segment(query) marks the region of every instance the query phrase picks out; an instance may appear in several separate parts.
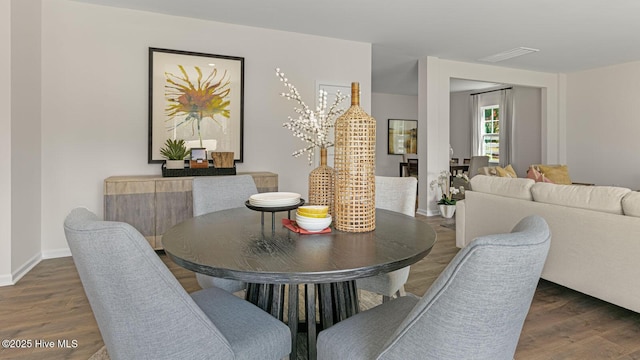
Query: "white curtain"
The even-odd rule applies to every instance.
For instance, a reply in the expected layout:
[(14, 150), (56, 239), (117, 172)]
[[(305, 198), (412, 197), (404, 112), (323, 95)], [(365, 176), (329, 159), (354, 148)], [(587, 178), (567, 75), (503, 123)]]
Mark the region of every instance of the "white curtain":
[(481, 155), (481, 150), (480, 127), (480, 116), (479, 99), (479, 95), (470, 95), (470, 113), (471, 129), (472, 133), (471, 134), (472, 144), (471, 148), (472, 152), (472, 156), (477, 156)]

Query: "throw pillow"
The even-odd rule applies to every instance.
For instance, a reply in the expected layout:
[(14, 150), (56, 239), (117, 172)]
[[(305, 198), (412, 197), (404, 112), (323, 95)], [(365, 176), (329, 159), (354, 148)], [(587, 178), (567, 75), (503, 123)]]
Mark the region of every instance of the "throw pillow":
[(507, 177), (514, 178), (518, 177), (513, 168), (510, 164), (503, 168), (497, 165), (495, 169), (499, 177)]
[(554, 183), (537, 170), (535, 166), (531, 165), (527, 172), (527, 178), (532, 179), (536, 182), (541, 182)]
[(568, 169), (567, 165), (539, 165), (540, 172), (546, 177), (550, 179), (553, 183), (558, 184), (564, 184), (568, 185), (573, 184), (569, 176)]

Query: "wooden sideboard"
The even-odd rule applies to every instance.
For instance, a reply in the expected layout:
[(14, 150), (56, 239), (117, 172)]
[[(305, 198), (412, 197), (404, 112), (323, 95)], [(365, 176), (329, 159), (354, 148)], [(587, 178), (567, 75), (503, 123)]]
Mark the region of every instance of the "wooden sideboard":
[[(119, 221), (129, 223), (143, 234), (155, 250), (162, 250), (162, 234), (168, 229), (178, 223), (193, 216), (192, 197), (192, 183), (193, 177), (163, 177), (152, 175), (148, 176), (113, 176), (104, 180), (104, 219), (110, 221)], [(237, 175), (247, 174), (253, 176), (258, 192), (269, 192), (278, 191), (278, 175), (270, 172), (246, 172)]]

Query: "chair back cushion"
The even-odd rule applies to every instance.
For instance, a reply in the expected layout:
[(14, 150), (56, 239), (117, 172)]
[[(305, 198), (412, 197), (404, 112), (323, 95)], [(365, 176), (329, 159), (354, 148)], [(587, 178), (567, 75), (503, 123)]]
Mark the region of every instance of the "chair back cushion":
[(513, 358), (522, 327), (533, 297), (550, 246), (550, 232), (547, 224), (541, 217), (534, 215), (525, 218), (518, 223), (511, 233), (479, 237), (459, 252), (396, 330), (395, 335), (387, 342), (378, 359), (476, 359), (509, 360)]
[(78, 272), (111, 359), (197, 359), (210, 358), (233, 359), (234, 355), (228, 341), (186, 292), (141, 234), (127, 223), (100, 221), (88, 209), (76, 208), (68, 215), (64, 223), (65, 234)]
[(402, 213), (411, 216), (415, 216), (415, 211), (417, 191), (417, 179), (413, 177), (391, 177), (375, 176), (375, 183), (376, 188), (375, 195), (375, 206), (378, 208)]
[(238, 175), (234, 176), (205, 176), (195, 177), (193, 181), (193, 215), (197, 216), (213, 212), (236, 208), (245, 206), (245, 201), (252, 195), (258, 193), (253, 177), (250, 175)]

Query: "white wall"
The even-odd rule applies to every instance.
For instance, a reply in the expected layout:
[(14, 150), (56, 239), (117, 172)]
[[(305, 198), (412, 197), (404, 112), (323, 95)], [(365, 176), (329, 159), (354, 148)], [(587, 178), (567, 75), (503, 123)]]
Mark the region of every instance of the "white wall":
[(12, 236), (12, 272), (15, 279), (21, 277), (40, 260), (41, 241), (40, 237), (41, 227), (41, 165), (42, 161), (41, 144), (41, 75), (40, 70), (41, 60), (40, 45), (41, 0), (21, 0), (12, 2), (12, 19), (20, 21), (11, 21), (12, 37), (11, 50), (12, 62), (11, 71), (13, 75), (11, 79), (12, 96), (11, 113), (11, 184), (13, 200), (11, 204)]
[(388, 119), (395, 119), (418, 120), (418, 96), (399, 95), (379, 93), (372, 93), (372, 107), (371, 114), (376, 120), (376, 175), (383, 176), (399, 176), (399, 163), (403, 161), (402, 155), (388, 155)]
[[(0, 157), (0, 168), (5, 170), (5, 174), (0, 177), (0, 286), (12, 283), (11, 272), (11, 227), (12, 221), (11, 206), (12, 202), (11, 187), (11, 152), (11, 51), (3, 51), (11, 48), (11, 2), (7, 1), (0, 1), (0, 49), (4, 49), (0, 53), (0, 153), (7, 155)], [(9, 174), (6, 174), (6, 169), (9, 169)]]
[(574, 73), (567, 75), (567, 162), (572, 180), (582, 182), (589, 182), (601, 185), (619, 185), (640, 191), (640, 143), (639, 139), (640, 129), (640, 61)]
[(244, 164), (238, 164), (237, 171), (272, 171), (279, 174), (280, 190), (307, 193), (308, 174), (312, 169), (303, 158), (293, 158), (289, 155), (302, 144), (281, 126), (296, 105), (278, 95), (284, 90), (273, 69), (280, 67), (297, 87), (308, 104), (314, 104), (316, 81), (343, 84), (360, 81), (362, 107), (370, 112), (371, 64), (371, 44), (362, 43), (219, 23), (59, 0), (48, 0), (43, 3), (42, 44), (42, 152), (45, 160), (42, 166), (42, 180), (45, 190), (42, 195), (42, 252), (56, 252), (67, 248), (62, 229), (63, 218), (75, 206), (86, 206), (102, 215), (103, 179), (115, 175), (160, 174), (160, 164), (147, 164), (148, 46), (245, 57), (245, 99)]

